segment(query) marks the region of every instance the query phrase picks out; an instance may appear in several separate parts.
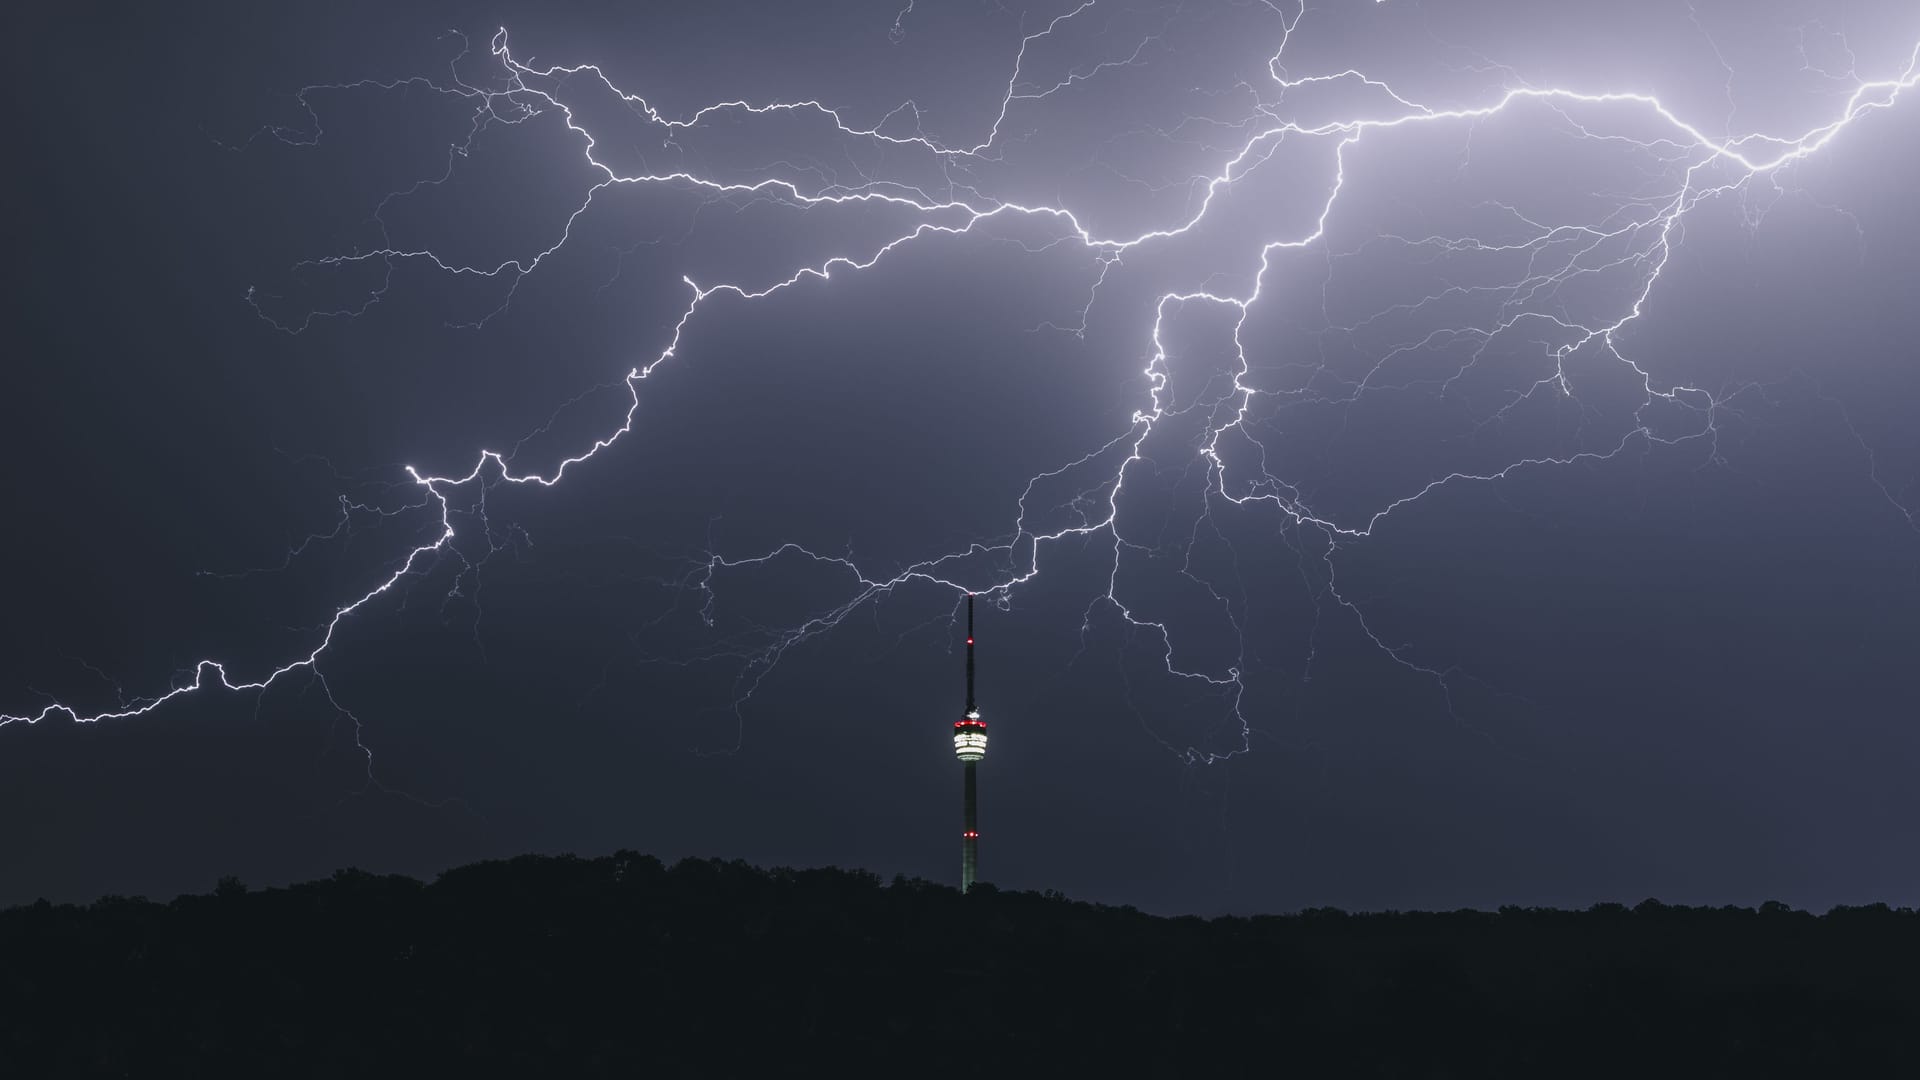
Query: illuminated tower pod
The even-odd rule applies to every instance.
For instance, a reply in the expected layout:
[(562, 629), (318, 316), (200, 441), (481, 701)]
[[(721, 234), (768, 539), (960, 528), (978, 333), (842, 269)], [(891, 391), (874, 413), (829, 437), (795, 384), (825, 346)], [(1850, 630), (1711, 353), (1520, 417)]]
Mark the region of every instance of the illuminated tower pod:
[(966, 706), (963, 719), (954, 724), (954, 746), (956, 755), (964, 767), (962, 870), (962, 892), (968, 891), (976, 880), (978, 841), (976, 765), (984, 756), (987, 744), (986, 724), (982, 721), (975, 702), (974, 681), (974, 596), (969, 592), (967, 601), (968, 623), (966, 645)]

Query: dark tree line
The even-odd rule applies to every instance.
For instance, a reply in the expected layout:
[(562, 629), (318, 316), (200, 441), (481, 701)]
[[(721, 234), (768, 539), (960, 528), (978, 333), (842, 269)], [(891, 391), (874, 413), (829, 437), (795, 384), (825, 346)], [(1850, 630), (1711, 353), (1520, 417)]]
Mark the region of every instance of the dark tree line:
[(839, 870), (762, 870), (741, 863), (689, 860), (673, 866), (627, 851), (599, 859), (528, 857), (456, 868), (430, 884), (349, 870), (292, 888), (250, 891), (236, 881), (165, 904), (110, 896), (86, 907), (42, 903), (0, 912), (0, 1077), (245, 1075), (254, 1077), (473, 1076), (1105, 1075), (1342, 1077), (1920, 1075), (1920, 916), (1876, 905), (1811, 916), (1772, 903), (1759, 909), (1600, 905), (1583, 912), (1532, 909), (1352, 915), (1323, 909), (1282, 917), (1178, 919), (983, 886), (968, 896), (925, 882)]

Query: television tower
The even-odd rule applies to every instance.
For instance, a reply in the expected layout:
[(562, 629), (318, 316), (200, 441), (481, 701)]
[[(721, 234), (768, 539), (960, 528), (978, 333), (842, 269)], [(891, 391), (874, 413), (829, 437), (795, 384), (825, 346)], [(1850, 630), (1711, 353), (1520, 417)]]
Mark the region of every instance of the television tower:
[(962, 893), (968, 891), (976, 880), (978, 839), (976, 778), (976, 765), (984, 756), (987, 744), (986, 724), (982, 721), (976, 705), (974, 685), (974, 596), (970, 592), (967, 599), (966, 704), (964, 718), (955, 723), (953, 740), (956, 756), (964, 765)]

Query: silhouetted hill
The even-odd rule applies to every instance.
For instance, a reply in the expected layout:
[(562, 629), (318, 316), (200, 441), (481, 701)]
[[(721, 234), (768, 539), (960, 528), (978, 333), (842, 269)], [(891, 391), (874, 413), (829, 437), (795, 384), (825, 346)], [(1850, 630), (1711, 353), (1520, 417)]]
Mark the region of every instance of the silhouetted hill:
[(1175, 919), (985, 886), (965, 897), (944, 886), (841, 870), (762, 870), (741, 863), (689, 860), (669, 868), (651, 857), (625, 853), (598, 859), (528, 857), (456, 868), (430, 884), (345, 870), (324, 881), (250, 893), (236, 882), (165, 904), (111, 897), (87, 907), (41, 904), (0, 912), (0, 1076), (456, 1076), (1005, 1075), (1593, 1076), (1918, 1075), (1920, 917), (1882, 907), (1837, 909), (1820, 918), (1768, 904), (1760, 910), (1601, 905), (1584, 912), (1540, 910), (1352, 915), (1321, 909), (1283, 917)]

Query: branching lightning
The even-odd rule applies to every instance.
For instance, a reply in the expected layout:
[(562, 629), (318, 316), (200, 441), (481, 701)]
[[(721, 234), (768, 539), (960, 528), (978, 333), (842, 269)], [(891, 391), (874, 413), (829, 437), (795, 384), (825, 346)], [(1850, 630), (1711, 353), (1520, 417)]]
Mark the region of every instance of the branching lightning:
[[(1219, 514), (1266, 507), (1312, 538), (1324, 595), (1392, 661), (1432, 679), (1450, 705), (1455, 669), (1431, 664), (1370, 626), (1364, 602), (1342, 591), (1336, 555), (1373, 536), (1406, 507), (1462, 485), (1495, 483), (1519, 472), (1607, 460), (1647, 444), (1717, 446), (1719, 418), (1752, 388), (1663, 384), (1621, 341), (1656, 296), (1694, 209), (1768, 183), (1901, 101), (1920, 83), (1920, 44), (1893, 73), (1820, 72), (1851, 87), (1827, 119), (1801, 132), (1718, 134), (1637, 89), (1525, 85), (1509, 74), (1503, 87), (1465, 104), (1427, 103), (1359, 70), (1293, 75), (1288, 66), (1310, 9), (1268, 1), (1274, 45), (1264, 81), (1242, 86), (1248, 102), (1222, 166), (1194, 178), (1195, 199), (1182, 215), (1126, 235), (1106, 235), (1084, 208), (993, 198), (969, 171), (999, 155), (1008, 119), (1034, 103), (1096, 83), (1115, 68), (1143, 63), (1163, 44), (1159, 32), (1045, 78), (1028, 70), (1033, 49), (1097, 12), (1103, 0), (1077, 0), (1020, 36), (989, 127), (951, 144), (926, 132), (912, 100), (866, 126), (822, 100), (713, 102), (676, 119), (616, 84), (596, 64), (538, 66), (517, 56), (504, 29), (491, 40), (488, 79), (463, 78), (457, 60), (446, 76), (308, 87), (299, 94), (307, 125), (263, 128), (255, 137), (308, 146), (322, 139), (320, 98), (406, 87), (470, 105), (466, 142), (449, 147), (445, 172), (387, 196), (372, 215), (452, 178), (480, 131), (551, 115), (563, 122), (595, 179), (547, 246), (492, 265), (470, 265), (423, 247), (392, 245), (315, 259), (303, 268), (384, 267), (382, 283), (356, 304), (287, 319), (250, 289), (247, 299), (276, 328), (298, 335), (325, 319), (354, 316), (385, 300), (395, 265), (420, 262), (445, 275), (501, 280), (506, 295), (479, 326), (508, 308), (518, 284), (571, 241), (585, 212), (620, 188), (658, 187), (718, 198), (769, 199), (788, 206), (882, 207), (912, 219), (898, 235), (758, 282), (684, 279), (685, 298), (667, 340), (617, 382), (629, 397), (623, 418), (542, 472), (515, 469), (515, 450), (480, 449), (464, 474), (403, 470), (416, 496), (398, 509), (341, 498), (338, 526), (292, 547), (286, 565), (363, 515), (424, 514), (436, 531), (318, 625), (310, 648), (269, 669), (245, 674), (208, 658), (168, 689), (96, 711), (61, 702), (0, 717), (0, 727), (61, 717), (80, 723), (127, 720), (212, 689), (259, 692), (299, 672), (312, 675), (344, 716), (321, 669), (336, 638), (450, 553), (472, 512), (456, 508), (456, 491), (477, 499), (490, 551), (496, 543), (484, 517), (484, 491), (501, 483), (554, 488), (632, 433), (650, 375), (681, 356), (684, 336), (717, 297), (744, 303), (866, 272), (904, 247), (970, 233), (992, 220), (1023, 219), (1091, 255), (1097, 275), (1076, 286), (1087, 303), (1073, 319), (1039, 328), (1083, 336), (1111, 272), (1207, 226), (1228, 194), (1289, 147), (1324, 147), (1331, 167), (1301, 227), (1249, 238), (1207, 278), (1157, 297), (1147, 338), (1144, 394), (1127, 427), (1081, 457), (1031, 477), (1012, 521), (980, 532), (980, 541), (880, 574), (853, 557), (788, 543), (755, 552), (705, 552), (685, 584), (700, 593), (709, 626), (724, 573), (793, 560), (818, 565), (846, 580), (844, 600), (733, 655), (742, 663), (735, 706), (746, 703), (788, 650), (911, 582), (1003, 600), (1046, 568), (1068, 542), (1100, 544), (1107, 585), (1087, 606), (1087, 623), (1104, 609), (1155, 644), (1168, 675), (1217, 695), (1238, 740), (1225, 748), (1167, 744), (1188, 762), (1209, 763), (1247, 751), (1252, 728), (1243, 710), (1246, 651), (1208, 667), (1184, 661), (1169, 625), (1136, 612), (1124, 580), (1127, 561), (1159, 546), (1124, 524), (1131, 482), (1151, 466), (1150, 440), (1176, 416), (1200, 422), (1193, 467), (1205, 476), (1204, 507), (1191, 529), (1197, 535)], [(1437, 258), (1479, 259), (1518, 271), (1447, 287), (1336, 329), (1354, 334), (1427, 312), (1442, 323), (1379, 349), (1369, 373), (1336, 389), (1262, 386), (1241, 338), (1250, 316), (1274, 294), (1279, 259), (1348, 259), (1326, 241), (1355, 171), (1379, 165), (1362, 154), (1418, 130), (1472, 130), (1520, 113), (1551, 118), (1578, 139), (1646, 161), (1649, 181), (1589, 220), (1542, 221), (1500, 204), (1501, 235), (1388, 235), (1371, 242)], [(1575, 357), (1628, 371), (1644, 400), (1620, 437), (1578, 452), (1521, 457), (1495, 469), (1445, 472), (1359, 515), (1328, 510), (1270, 455), (1255, 413), (1301, 401), (1337, 405), (1396, 388), (1395, 364), (1427, 349), (1458, 358), (1433, 389), (1449, 394), (1492, 349), (1518, 340), (1539, 346), (1542, 371), (1482, 421), (1492, 425), (1541, 395), (1575, 395)], [(841, 139), (908, 149), (935, 159), (946, 185), (867, 177), (852, 185), (771, 169), (755, 180), (718, 179), (688, 168), (652, 172), (615, 168), (569, 94), (580, 83), (615, 98), (665, 143), (723, 117), (799, 115), (831, 125)], [(1231, 322), (1230, 380), (1189, 402), (1174, 401), (1167, 322), (1186, 310), (1216, 310)], [(1056, 507), (1031, 506), (1042, 483), (1086, 475), (1071, 523), (1036, 524)], [(1308, 119), (1300, 101), (1329, 93), (1365, 103), (1332, 118)], [(1599, 281), (1612, 283), (1610, 301), (1576, 312), (1566, 296)], [(1192, 574), (1237, 629), (1234, 604), (1210, 583)], [(905, 3), (888, 33), (897, 44), (908, 32), (915, 4)], [(1694, 418), (1678, 430), (1648, 417), (1657, 407)], [(1910, 524), (1916, 517), (1875, 474), (1874, 481)], [(1238, 274), (1248, 287), (1223, 289), (1215, 279)], [(456, 591), (478, 569), (466, 561)], [(1444, 312), (1473, 311), (1455, 323)]]

